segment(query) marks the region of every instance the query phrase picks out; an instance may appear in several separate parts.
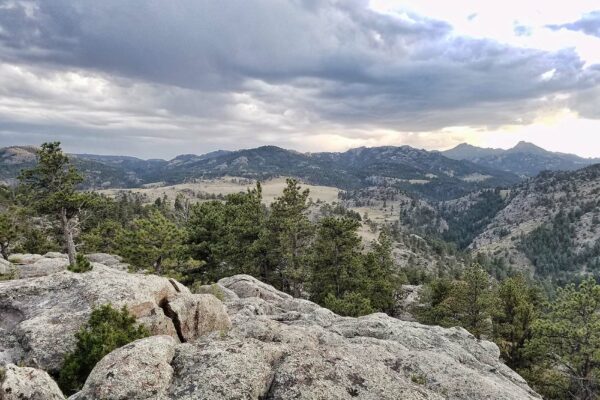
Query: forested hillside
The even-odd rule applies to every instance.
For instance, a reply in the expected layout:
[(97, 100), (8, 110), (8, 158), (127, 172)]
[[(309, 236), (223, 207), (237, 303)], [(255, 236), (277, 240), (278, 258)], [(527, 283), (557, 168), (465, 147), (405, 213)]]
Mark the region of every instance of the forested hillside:
[(482, 233), (477, 236), (470, 247), (474, 250), (503, 256), (512, 264), (518, 267), (531, 267), (539, 277), (549, 278), (564, 282), (583, 274), (600, 275), (600, 164), (572, 172), (547, 172), (512, 189), (506, 207), (497, 213)]
[[(313, 184), (332, 186), (344, 189), (356, 189), (372, 186), (389, 186), (415, 193), (430, 199), (450, 199), (460, 197), (474, 190), (515, 184), (520, 180), (516, 175), (464, 161), (452, 160), (437, 153), (419, 150), (406, 146), (398, 147), (360, 148), (341, 153), (300, 153), (272, 146), (233, 152), (219, 151), (200, 156), (186, 155), (177, 157), (171, 161), (155, 160), (142, 160), (131, 157), (87, 155), (73, 155), (73, 162), (85, 173), (84, 188), (136, 187), (149, 183), (161, 182), (172, 184), (198, 179), (206, 179), (227, 176), (234, 176), (262, 180), (282, 176), (296, 177)], [(35, 159), (35, 148), (5, 148), (0, 155), (0, 165), (4, 166), (0, 179), (13, 182), (21, 168), (31, 165)], [(16, 152), (25, 154), (19, 157), (10, 156)]]

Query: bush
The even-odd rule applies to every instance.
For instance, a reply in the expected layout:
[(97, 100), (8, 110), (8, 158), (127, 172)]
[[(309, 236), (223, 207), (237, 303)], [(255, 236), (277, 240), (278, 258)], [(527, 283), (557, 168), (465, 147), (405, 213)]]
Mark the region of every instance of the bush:
[(110, 305), (104, 305), (98, 308), (94, 309), (87, 323), (76, 334), (77, 343), (74, 351), (67, 355), (58, 377), (58, 383), (65, 394), (72, 394), (80, 390), (94, 367), (103, 357), (115, 349), (123, 346), (135, 340), (149, 336), (148, 330), (143, 326), (137, 326), (134, 317), (130, 315), (124, 306), (120, 311), (116, 310)]
[(77, 254), (76, 259), (76, 263), (73, 265), (69, 265), (68, 270), (75, 273), (83, 273), (92, 270), (92, 266), (91, 264), (83, 254)]
[(356, 292), (348, 292), (341, 298), (336, 298), (331, 292), (326, 296), (323, 306), (340, 315), (345, 316), (357, 317), (370, 314), (375, 312), (371, 304), (369, 299)]

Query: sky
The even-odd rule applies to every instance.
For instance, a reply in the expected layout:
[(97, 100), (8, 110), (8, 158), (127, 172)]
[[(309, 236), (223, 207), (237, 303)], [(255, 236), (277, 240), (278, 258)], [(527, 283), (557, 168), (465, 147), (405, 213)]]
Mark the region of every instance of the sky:
[(78, 0), (0, 0), (0, 146), (34, 144), (58, 139), (69, 152), (133, 155), (146, 158), (169, 158), (182, 154), (273, 145), (304, 151), (342, 151), (356, 146), (405, 145), (429, 149), (446, 149), (463, 142), (486, 147), (510, 147), (525, 139), (550, 150), (600, 157), (600, 3), (596, 0), (545, 1), (437, 0)]

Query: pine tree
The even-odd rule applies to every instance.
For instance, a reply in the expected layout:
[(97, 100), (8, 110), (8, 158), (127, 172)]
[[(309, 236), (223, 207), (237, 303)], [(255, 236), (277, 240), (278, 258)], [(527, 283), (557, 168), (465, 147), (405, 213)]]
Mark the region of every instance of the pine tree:
[(465, 270), (462, 281), (457, 284), (453, 287), (452, 301), (450, 307), (456, 311), (457, 319), (460, 324), (478, 339), (481, 339), (482, 335), (491, 333), (490, 317), (491, 317), (492, 300), (491, 285), (490, 278), (486, 271), (478, 264), (473, 264)]
[(536, 364), (530, 378), (541, 392), (551, 399), (574, 398), (584, 400), (596, 400), (600, 394), (600, 286), (591, 278), (582, 282), (577, 288), (573, 283), (558, 291), (557, 299), (549, 305), (548, 312), (533, 324), (533, 337), (528, 346), (528, 351), (536, 357)]
[(320, 221), (313, 249), (311, 285), (311, 299), (318, 303), (323, 304), (328, 296), (340, 299), (349, 292), (354, 292), (364, 276), (363, 264), (360, 256), (361, 240), (356, 233), (360, 223), (354, 219), (346, 218), (326, 217)]
[(297, 180), (293, 179), (286, 179), (287, 186), (284, 188), (282, 196), (278, 197), (270, 206), (270, 214), (266, 223), (266, 227), (262, 235), (262, 244), (266, 250), (267, 269), (263, 273), (263, 279), (281, 289), (297, 297), (301, 295), (304, 282), (308, 279), (308, 263), (310, 246), (313, 236), (314, 229), (307, 216), (309, 189), (302, 190)]
[(174, 257), (180, 249), (180, 246), (183, 240), (183, 231), (167, 218), (159, 211), (152, 211), (148, 217), (135, 219), (130, 229), (122, 231), (119, 240), (121, 253), (129, 263), (138, 268), (147, 268), (152, 267), (157, 274), (163, 274), (163, 264), (165, 260)]
[(136, 325), (135, 317), (131, 316), (125, 307), (120, 310), (116, 310), (110, 305), (105, 305), (93, 310), (87, 323), (76, 334), (77, 343), (73, 352), (67, 355), (59, 374), (58, 383), (63, 391), (68, 394), (72, 394), (80, 390), (94, 367), (103, 357), (115, 349), (123, 346), (133, 341), (149, 336), (148, 330), (143, 326)]
[(258, 275), (263, 263), (265, 248), (260, 244), (259, 240), (265, 224), (265, 210), (262, 204), (262, 188), (258, 183), (256, 188), (244, 193), (232, 194), (227, 196), (224, 203), (217, 201), (212, 201), (195, 205), (191, 208), (189, 220), (186, 225), (187, 234), (185, 242), (189, 256), (205, 263), (204, 272), (204, 279), (207, 283), (212, 282), (224, 277), (242, 273)]
[(540, 291), (530, 286), (523, 275), (517, 275), (501, 282), (497, 290), (493, 315), (493, 334), (494, 342), (499, 346), (502, 358), (508, 366), (515, 370), (519, 370), (528, 367), (529, 359), (524, 348), (533, 335), (532, 326), (537, 317), (541, 299)]
[(374, 310), (391, 314), (394, 310), (396, 294), (403, 282), (400, 278), (394, 263), (392, 251), (393, 243), (391, 238), (387, 230), (383, 230), (376, 241), (371, 244), (372, 251), (363, 256), (364, 270), (366, 278), (364, 282), (365, 287), (363, 291), (365, 295), (369, 300)]
[(76, 261), (76, 254), (75, 237), (79, 230), (79, 218), (83, 208), (90, 202), (90, 196), (84, 193), (77, 192), (76, 187), (83, 181), (83, 177), (71, 163), (68, 156), (63, 153), (59, 142), (43, 143), (37, 154), (38, 163), (34, 168), (22, 171), (19, 179), (31, 196), (35, 208), (41, 213), (54, 215), (59, 222), (62, 230), (64, 243), (67, 250), (70, 265), (74, 265)]

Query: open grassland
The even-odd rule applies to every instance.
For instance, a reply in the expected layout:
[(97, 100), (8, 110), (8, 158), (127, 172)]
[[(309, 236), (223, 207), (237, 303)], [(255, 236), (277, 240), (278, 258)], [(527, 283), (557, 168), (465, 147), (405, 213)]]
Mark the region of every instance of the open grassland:
[[(235, 193), (243, 192), (256, 186), (256, 182), (244, 178), (227, 177), (223, 178), (167, 186), (163, 186), (159, 183), (155, 184), (146, 185), (142, 188), (124, 189), (111, 189), (98, 191), (109, 196), (115, 196), (120, 192), (125, 192), (138, 193), (144, 195), (148, 203), (153, 202), (158, 198), (166, 196), (172, 200), (180, 193), (192, 201), (200, 201), (207, 198), (207, 195), (225, 195)], [(310, 189), (310, 196), (314, 202), (320, 201), (330, 203), (338, 201), (338, 194), (340, 190), (334, 187), (318, 186), (306, 184), (302, 184), (302, 187)], [(280, 196), (286, 184), (285, 178), (276, 178), (261, 183), (263, 192), (263, 200), (267, 205), (273, 202), (275, 198)]]

